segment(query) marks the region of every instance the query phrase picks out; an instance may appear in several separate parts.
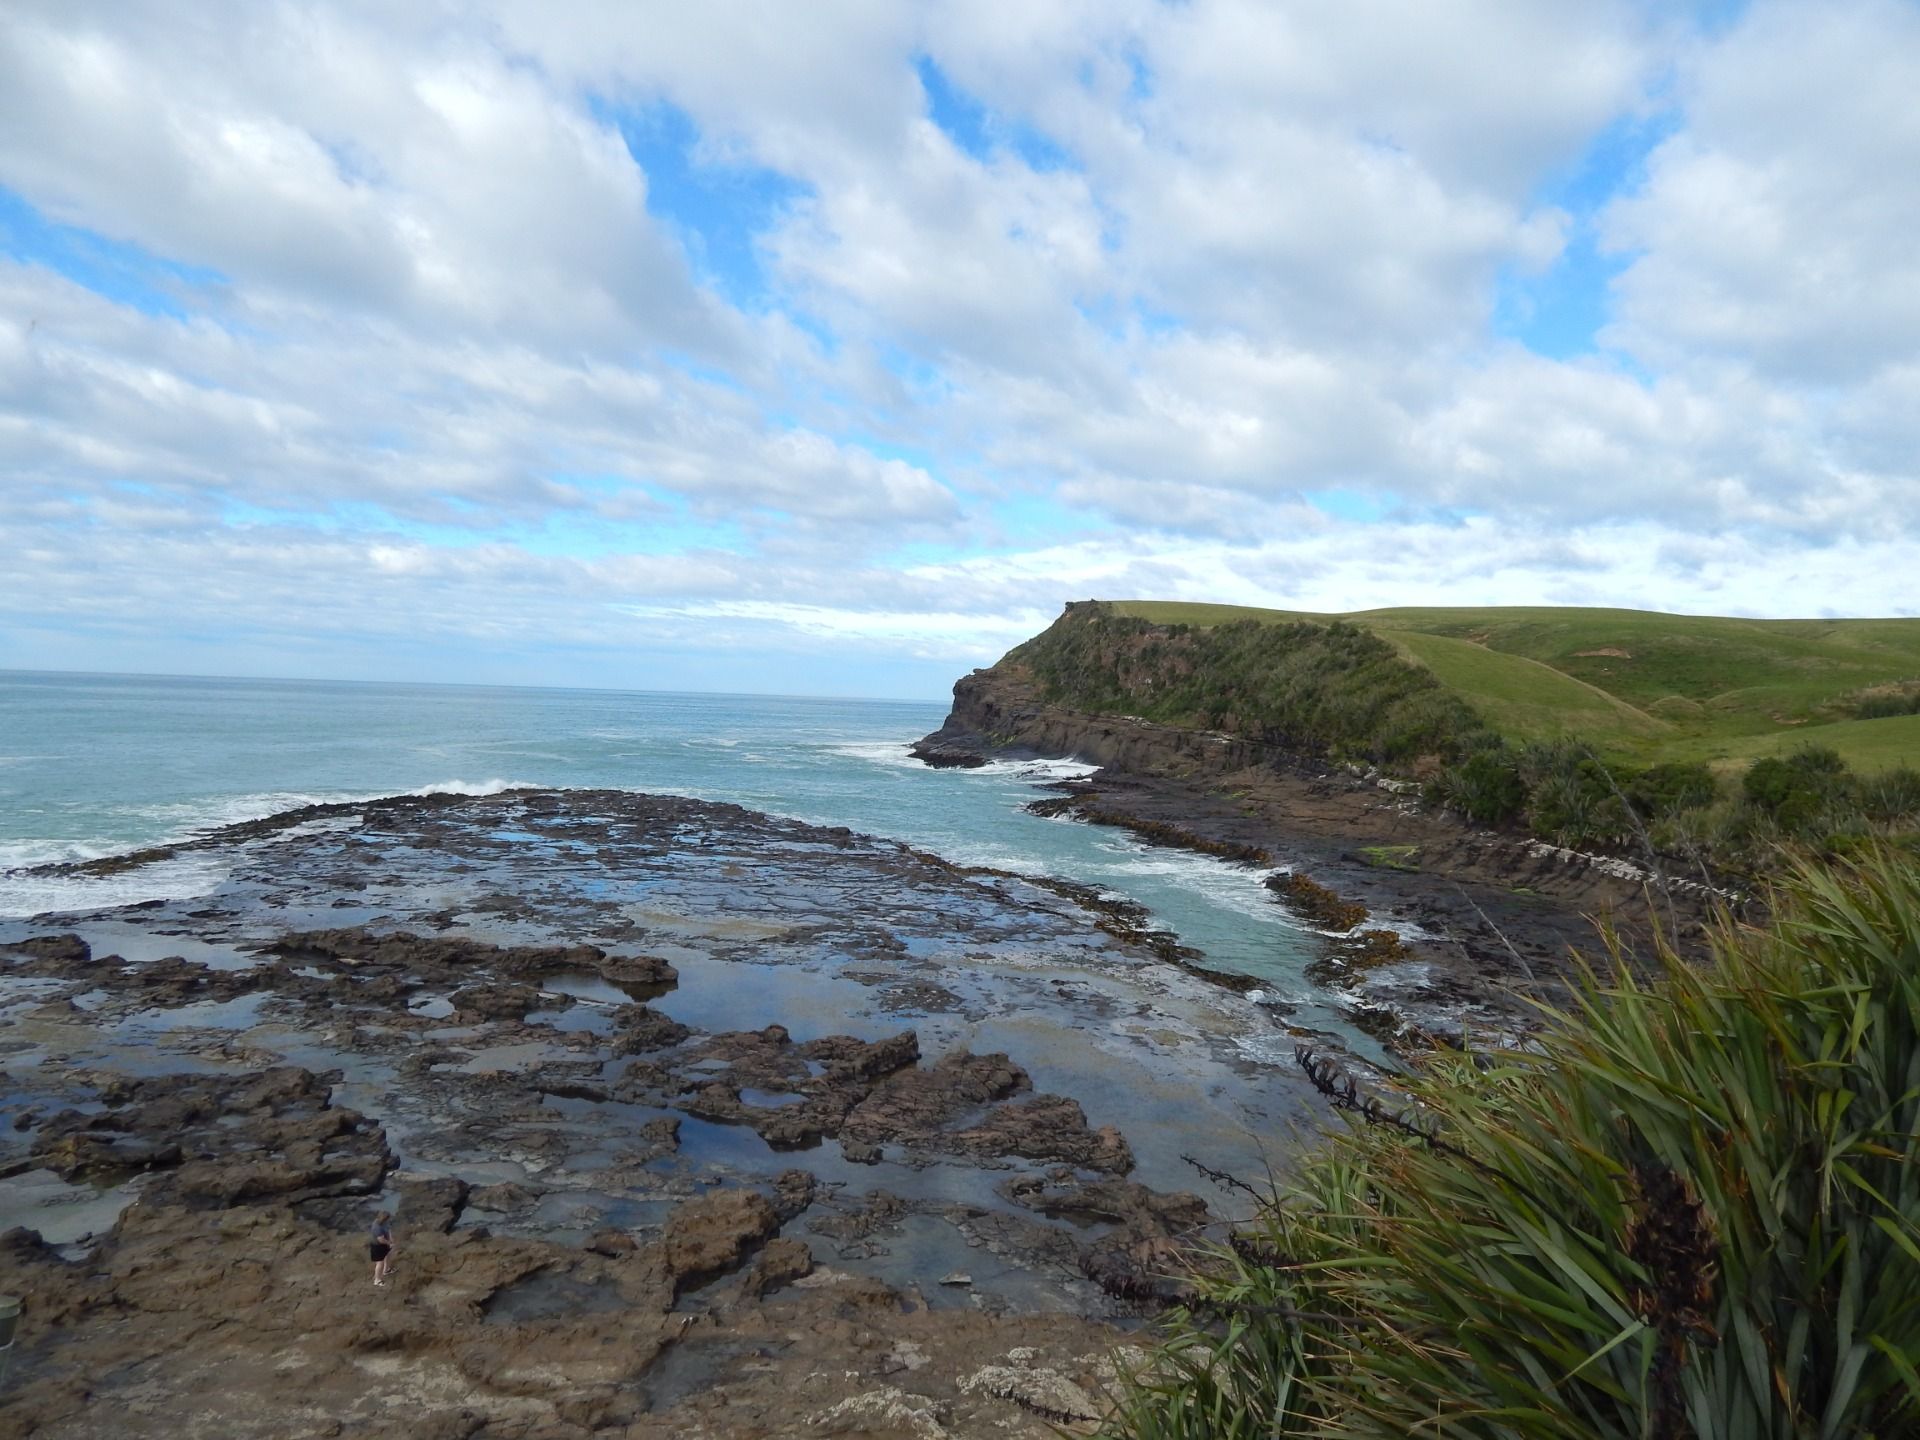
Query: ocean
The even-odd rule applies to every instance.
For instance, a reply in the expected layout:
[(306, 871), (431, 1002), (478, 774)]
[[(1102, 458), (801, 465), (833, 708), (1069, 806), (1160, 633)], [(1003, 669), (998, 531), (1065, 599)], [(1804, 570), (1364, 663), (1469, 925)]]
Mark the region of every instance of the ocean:
[(1070, 878), (1137, 901), (1214, 965), (1260, 976), (1268, 999), (1302, 1006), (1299, 1023), (1348, 1030), (1328, 996), (1302, 975), (1315, 943), (1263, 889), (1261, 873), (1192, 853), (1150, 848), (1115, 830), (1032, 816), (1022, 809), (1045, 782), (1091, 771), (1073, 762), (998, 762), (977, 770), (932, 770), (907, 757), (910, 741), (940, 725), (944, 704), (568, 689), (0, 672), (0, 916), (17, 917), (205, 893), (221, 882), (220, 858), (198, 853), (122, 875), (93, 878), (26, 875), (20, 867), (113, 854), (315, 802), (434, 791), (489, 793), (520, 786), (628, 789), (708, 799), (906, 841), (957, 862)]

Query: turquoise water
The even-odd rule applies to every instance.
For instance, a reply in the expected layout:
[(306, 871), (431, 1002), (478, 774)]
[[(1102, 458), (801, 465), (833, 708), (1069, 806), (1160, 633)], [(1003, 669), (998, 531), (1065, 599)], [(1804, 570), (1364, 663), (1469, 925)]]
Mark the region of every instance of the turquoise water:
[[(39, 862), (97, 857), (310, 803), (434, 789), (482, 793), (520, 785), (623, 788), (734, 802), (767, 812), (901, 839), (956, 861), (1073, 878), (1134, 899), (1216, 964), (1269, 980), (1268, 998), (1303, 1004), (1303, 1023), (1339, 1024), (1325, 997), (1300, 972), (1313, 944), (1261, 888), (1261, 874), (1184, 852), (1147, 849), (1118, 832), (1024, 814), (1040, 783), (1091, 768), (1064, 763), (998, 763), (977, 771), (932, 771), (907, 758), (906, 745), (944, 719), (944, 706), (919, 703), (578, 690), (80, 675), (0, 672), (0, 872)], [(192, 856), (126, 875), (87, 880), (0, 873), (0, 916), (88, 908), (160, 896), (204, 893), (220, 881), (217, 857)]]

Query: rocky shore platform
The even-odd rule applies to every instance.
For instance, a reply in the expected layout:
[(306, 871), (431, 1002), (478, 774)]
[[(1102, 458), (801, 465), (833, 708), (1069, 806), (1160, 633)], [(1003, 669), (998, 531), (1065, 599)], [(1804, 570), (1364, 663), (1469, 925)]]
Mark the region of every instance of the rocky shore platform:
[[(567, 1440), (573, 1437), (1046, 1435), (1091, 1428), (1138, 1322), (1118, 1295), (1245, 1208), (1209, 1172), (1261, 1176), (1318, 1108), (1269, 1012), (1176, 963), (1124, 906), (1020, 876), (960, 868), (897, 844), (698, 801), (615, 792), (516, 792), (316, 806), (91, 869), (166, 865), (188, 850), (222, 877), (193, 897), (0, 924), (0, 1288), (25, 1304), (0, 1413), (6, 1435)], [(397, 1261), (388, 1286), (372, 1285), (366, 1235), (376, 1209), (393, 1211)]]

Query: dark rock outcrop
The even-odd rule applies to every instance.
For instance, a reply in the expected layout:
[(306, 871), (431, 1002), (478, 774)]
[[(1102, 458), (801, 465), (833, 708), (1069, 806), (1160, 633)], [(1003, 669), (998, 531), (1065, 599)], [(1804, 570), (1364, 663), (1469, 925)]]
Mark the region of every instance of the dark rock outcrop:
[(1048, 703), (1018, 666), (1003, 666), (975, 670), (954, 685), (952, 710), (942, 727), (915, 744), (910, 753), (931, 765), (984, 764), (988, 755), (998, 753), (1063, 758), (1140, 773), (1191, 776), (1218, 775), (1271, 759), (1273, 749), (1260, 743), (1228, 735), (1155, 723), (1129, 716), (1093, 714)]

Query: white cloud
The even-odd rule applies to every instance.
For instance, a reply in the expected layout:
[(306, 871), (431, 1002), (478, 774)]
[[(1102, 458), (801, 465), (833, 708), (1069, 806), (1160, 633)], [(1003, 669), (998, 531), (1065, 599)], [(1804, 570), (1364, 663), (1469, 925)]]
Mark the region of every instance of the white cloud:
[[(175, 627), (379, 648), (421, 634), (444, 646), (787, 644), (982, 660), (1069, 598), (1134, 592), (1342, 609), (1412, 600), (1605, 602), (1764, 611), (1897, 608), (1920, 536), (1920, 111), (1920, 17), (1899, 0), (1759, 4), (1712, 33), (1620, 5), (1111, 3), (658, 7), (313, 3), (26, 3), (0, 16), (0, 184), (76, 239), (24, 233), (0, 272), (0, 624), (141, 638)], [(1549, 359), (1491, 333), (1500, 277), (1548, 274), (1584, 221), (1548, 197), (1599, 134), (1655, 116), (1664, 137), (1598, 215), (1620, 269), (1600, 354)], [(616, 113), (668, 104), (692, 119), (691, 182), (630, 153)], [(729, 212), (722, 187), (687, 198), (716, 164), (784, 176), (779, 202)], [(984, 147), (933, 122), (921, 59), (978, 102)], [(762, 266), (752, 301), (713, 283), (698, 226)], [(1331, 491), (1382, 518), (1344, 521), (1314, 502)], [(1036, 545), (1018, 530), (1035, 513), (1062, 543)]]
[(1680, 92), (1687, 122), (1649, 157), (1646, 187), (1614, 205), (1608, 225), (1611, 242), (1634, 257), (1620, 283), (1618, 341), (1658, 363), (1685, 366), (1705, 355), (1790, 383), (1851, 384), (1920, 356), (1920, 249), (1914, 245), (1920, 149), (1920, 10), (1899, 0), (1852, 0), (1817, 6), (1766, 0), (1720, 42), (1700, 49), (1683, 68)]

